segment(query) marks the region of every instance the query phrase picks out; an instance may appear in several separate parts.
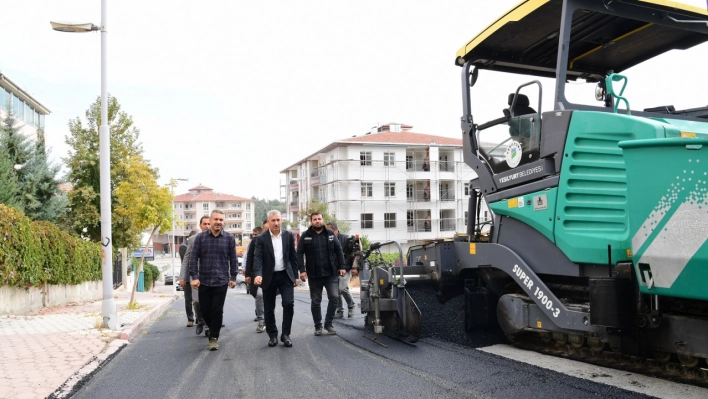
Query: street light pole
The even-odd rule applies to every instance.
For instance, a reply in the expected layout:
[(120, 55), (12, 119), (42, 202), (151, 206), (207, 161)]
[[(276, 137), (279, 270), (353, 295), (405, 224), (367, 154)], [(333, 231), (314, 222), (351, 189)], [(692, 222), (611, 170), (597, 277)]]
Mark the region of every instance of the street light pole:
[(101, 225), (101, 243), (103, 247), (102, 266), (103, 292), (102, 313), (104, 325), (114, 330), (120, 327), (113, 294), (112, 279), (112, 231), (110, 165), (110, 137), (108, 124), (107, 81), (107, 48), (108, 44), (107, 37), (107, 0), (101, 0), (101, 7), (101, 124), (99, 129), (100, 163), (100, 203)]
[(100, 184), (100, 214), (102, 257), (102, 286), (103, 290), (102, 313), (103, 326), (116, 330), (121, 326), (116, 309), (116, 305), (113, 294), (112, 271), (113, 266), (112, 249), (111, 191), (110, 172), (110, 137), (108, 124), (107, 83), (107, 0), (101, 0), (101, 24), (99, 28), (92, 24), (73, 24), (50, 22), (54, 30), (65, 32), (87, 32), (101, 30), (101, 122), (99, 130)]

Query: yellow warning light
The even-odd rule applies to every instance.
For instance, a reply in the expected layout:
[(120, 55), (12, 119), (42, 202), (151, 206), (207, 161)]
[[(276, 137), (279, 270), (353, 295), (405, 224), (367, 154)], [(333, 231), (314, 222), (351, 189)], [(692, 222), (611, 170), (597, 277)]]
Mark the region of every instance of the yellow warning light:
[(513, 198), (508, 200), (508, 208), (517, 208), (518, 206), (518, 198)]
[(384, 280), (382, 279), (380, 279), (380, 285), (384, 285)]
[(696, 137), (696, 133), (690, 132), (681, 132), (680, 135), (681, 138), (694, 138)]
[(631, 249), (627, 249), (626, 252), (628, 258), (632, 258), (632, 251)]
[(542, 323), (541, 321), (537, 321), (537, 327), (538, 329), (542, 329)]
[(469, 252), (471, 255), (475, 255), (476, 253), (476, 244), (474, 243), (470, 243), (469, 246)]

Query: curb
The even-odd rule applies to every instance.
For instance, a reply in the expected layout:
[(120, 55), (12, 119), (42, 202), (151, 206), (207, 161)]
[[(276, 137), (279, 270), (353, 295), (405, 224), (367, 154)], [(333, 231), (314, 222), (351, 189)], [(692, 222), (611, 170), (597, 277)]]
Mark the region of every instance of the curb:
[(150, 321), (159, 316), (171, 305), (171, 303), (178, 299), (178, 295), (159, 304), (146, 313), (141, 316), (127, 327), (121, 331), (119, 339), (129, 341), (133, 339), (141, 328)]

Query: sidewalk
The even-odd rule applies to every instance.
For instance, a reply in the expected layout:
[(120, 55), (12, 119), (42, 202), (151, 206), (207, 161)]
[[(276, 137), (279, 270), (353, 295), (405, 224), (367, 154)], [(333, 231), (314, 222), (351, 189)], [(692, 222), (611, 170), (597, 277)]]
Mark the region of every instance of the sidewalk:
[(59, 398), (66, 396), (81, 379), (95, 371), (100, 364), (123, 348), (140, 330), (148, 322), (161, 314), (183, 292), (173, 293), (173, 286), (166, 286), (159, 282), (151, 292), (136, 292), (136, 301), (140, 307), (135, 310), (127, 309), (131, 294), (122, 287), (114, 292), (119, 321), (122, 325), (120, 330), (97, 329), (101, 322), (102, 301), (45, 308), (36, 313), (22, 316), (0, 316), (0, 387), (0, 399), (12, 398), (23, 399), (41, 399), (49, 396)]

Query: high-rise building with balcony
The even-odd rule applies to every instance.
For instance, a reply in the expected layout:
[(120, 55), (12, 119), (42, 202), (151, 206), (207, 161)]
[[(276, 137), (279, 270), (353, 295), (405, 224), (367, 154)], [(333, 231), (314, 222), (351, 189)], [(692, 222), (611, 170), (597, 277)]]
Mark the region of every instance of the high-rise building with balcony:
[[(288, 219), (296, 225), (295, 232), (305, 227), (297, 224), (311, 199), (328, 204), (328, 211), (339, 220), (349, 223), (351, 234), (367, 235), (370, 241), (397, 240), (405, 248), (434, 238), (451, 237), (457, 232), (466, 233), (470, 181), (478, 176), (463, 162), (462, 139), (414, 133), (409, 125), (391, 123), (382, 125), (363, 135), (336, 141), (281, 171), (285, 175), (288, 192)], [(482, 220), (490, 218), (488, 208), (483, 204), (480, 216)]]

